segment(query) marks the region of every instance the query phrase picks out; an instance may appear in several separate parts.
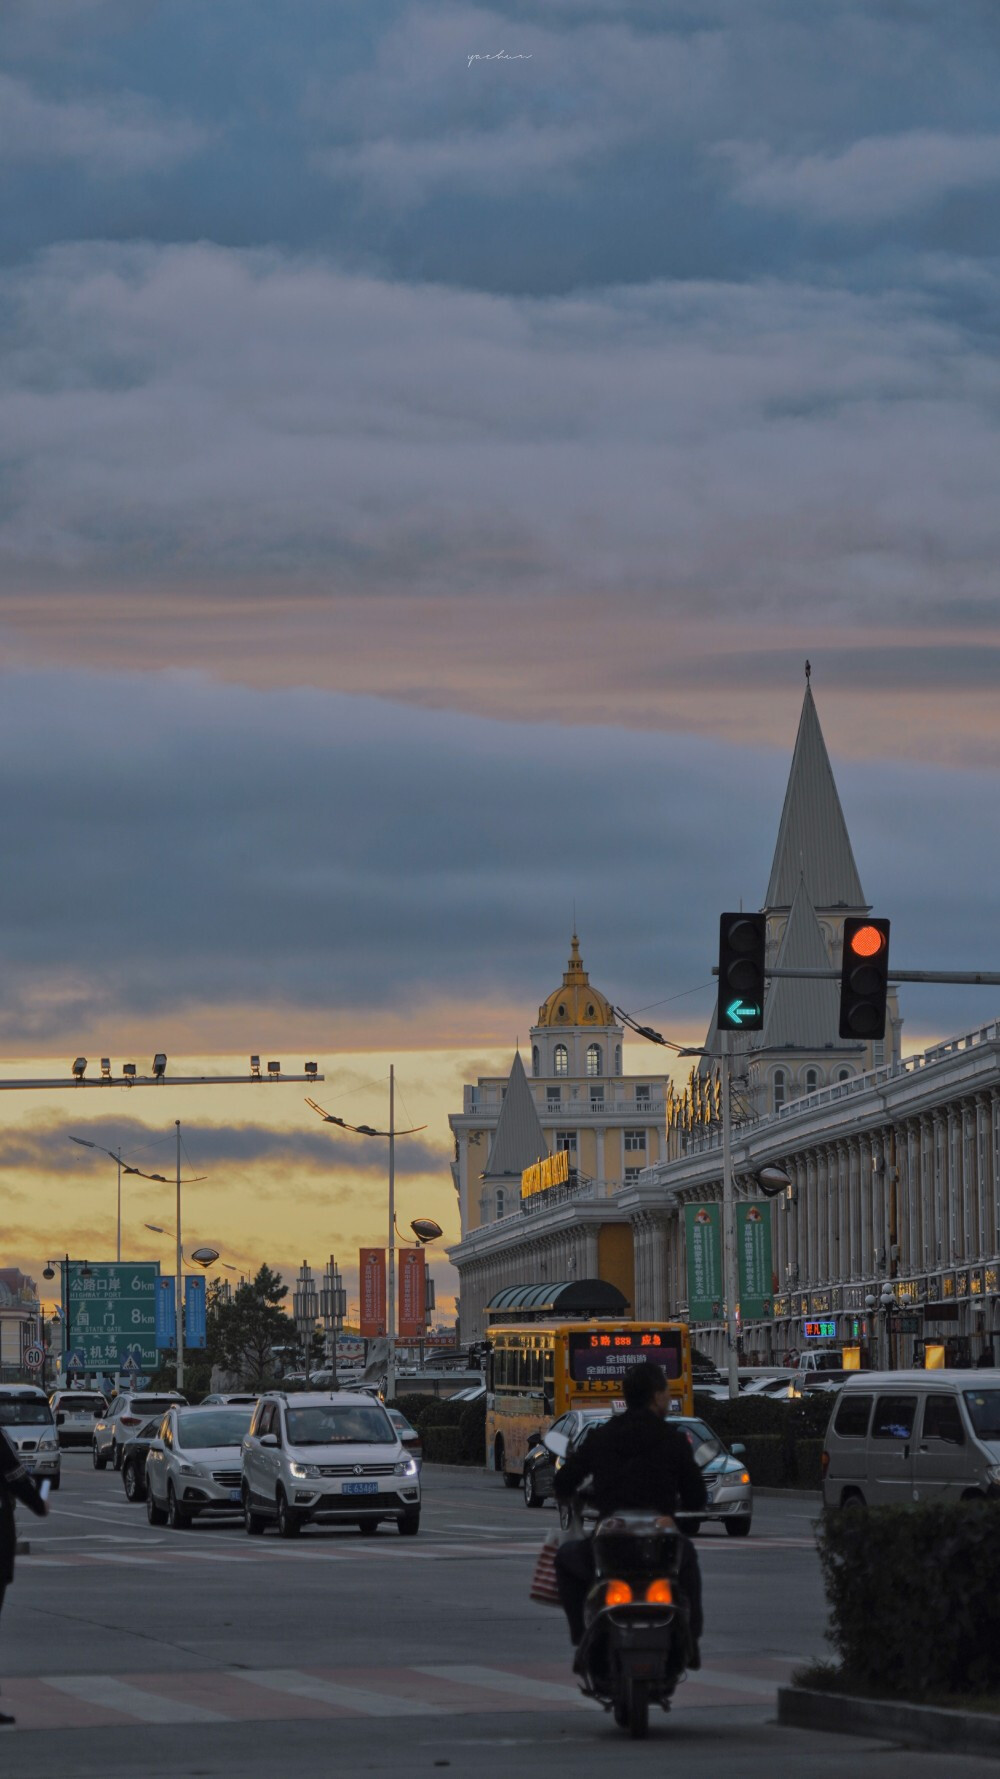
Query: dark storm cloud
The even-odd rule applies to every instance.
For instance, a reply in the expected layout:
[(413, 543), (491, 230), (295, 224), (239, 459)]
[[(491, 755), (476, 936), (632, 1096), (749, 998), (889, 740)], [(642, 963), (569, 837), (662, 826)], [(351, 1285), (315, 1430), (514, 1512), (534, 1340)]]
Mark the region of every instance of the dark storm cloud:
[[(490, 998), (534, 1009), (564, 951), (574, 903), (594, 981), (619, 1004), (633, 1009), (701, 985), (707, 1014), (720, 909), (764, 898), (797, 712), (789, 710), (789, 749), (780, 755), (667, 736), (490, 723), (318, 693), (255, 694), (177, 677), (138, 679), (8, 676), (0, 709), (0, 786), (6, 822), (4, 1030), (44, 1041), (81, 1021), (155, 1014), (162, 1028), (180, 1008), (213, 1013), (230, 1006), (323, 1008), (342, 1035), (360, 1014)], [(989, 968), (993, 934), (981, 887), (991, 879), (998, 793), (988, 774), (844, 766), (837, 774), (866, 894), (895, 920), (894, 939), (910, 967)], [(309, 1165), (365, 1166), (354, 1145), (318, 1131), (285, 1142)], [(935, 990), (931, 1016), (962, 1020), (970, 999)], [(322, 1103), (349, 1117), (331, 1078)], [(947, 903), (949, 957), (941, 959), (940, 910)], [(418, 1165), (440, 1165), (429, 1148)]]

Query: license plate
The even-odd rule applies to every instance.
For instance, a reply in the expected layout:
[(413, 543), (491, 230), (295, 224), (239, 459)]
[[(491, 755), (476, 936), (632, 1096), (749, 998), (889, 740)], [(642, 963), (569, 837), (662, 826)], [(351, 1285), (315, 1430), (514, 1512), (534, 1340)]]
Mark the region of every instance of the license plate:
[(229, 1489), (229, 1500), (235, 1504), (242, 1504), (242, 1495), (240, 1489)]
[(379, 1485), (374, 1481), (352, 1482), (344, 1482), (341, 1493), (355, 1495), (377, 1494)]

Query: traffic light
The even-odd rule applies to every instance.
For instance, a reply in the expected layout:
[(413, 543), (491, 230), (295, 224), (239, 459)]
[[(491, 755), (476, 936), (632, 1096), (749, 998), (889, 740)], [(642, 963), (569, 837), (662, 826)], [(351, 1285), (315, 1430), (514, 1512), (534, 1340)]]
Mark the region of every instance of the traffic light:
[(719, 989), (717, 1024), (720, 1031), (757, 1031), (763, 1028), (766, 919), (764, 914), (730, 913), (722, 914), (720, 922)]
[(844, 921), (839, 1033), (842, 1039), (871, 1040), (885, 1037), (890, 922), (886, 919), (850, 917)]

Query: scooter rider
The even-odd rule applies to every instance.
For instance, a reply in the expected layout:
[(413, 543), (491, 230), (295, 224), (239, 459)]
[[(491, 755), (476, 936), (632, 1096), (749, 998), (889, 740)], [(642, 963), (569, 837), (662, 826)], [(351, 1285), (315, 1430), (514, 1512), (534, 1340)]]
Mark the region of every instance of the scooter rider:
[[(705, 1484), (685, 1434), (668, 1420), (669, 1389), (663, 1368), (646, 1360), (627, 1370), (622, 1384), (626, 1410), (596, 1427), (555, 1473), (555, 1494), (560, 1501), (568, 1503), (587, 1478), (591, 1478), (593, 1498), (600, 1518), (626, 1509), (672, 1515), (680, 1508), (697, 1515), (708, 1505)], [(579, 1644), (584, 1632), (583, 1606), (594, 1577), (594, 1552), (591, 1538), (566, 1541), (556, 1552), (557, 1585), (574, 1646)], [(701, 1667), (699, 1645), (703, 1625), (700, 1568), (691, 1542), (681, 1536), (679, 1548), (679, 1581), (689, 1605), (692, 1646), (686, 1664), (691, 1670)]]

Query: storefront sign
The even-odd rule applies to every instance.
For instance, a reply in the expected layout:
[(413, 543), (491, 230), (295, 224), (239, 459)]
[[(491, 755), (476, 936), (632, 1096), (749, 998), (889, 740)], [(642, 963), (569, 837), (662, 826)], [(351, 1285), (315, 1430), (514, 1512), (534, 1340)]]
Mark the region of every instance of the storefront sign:
[(955, 1293), (957, 1297), (961, 1298), (969, 1295), (969, 1275), (967, 1270), (963, 1270), (956, 1273), (955, 1284)]
[(689, 1323), (719, 1321), (723, 1313), (721, 1219), (721, 1205), (714, 1204), (688, 1204), (685, 1208), (685, 1220)]
[(569, 1150), (561, 1149), (524, 1170), (521, 1177), (521, 1195), (523, 1199), (569, 1181)]
[(803, 1323), (802, 1330), (803, 1339), (829, 1342), (835, 1342), (837, 1338), (837, 1325), (835, 1320), (808, 1320)]
[(775, 1319), (787, 1317), (790, 1313), (790, 1303), (788, 1297), (776, 1297), (773, 1302), (773, 1314)]

